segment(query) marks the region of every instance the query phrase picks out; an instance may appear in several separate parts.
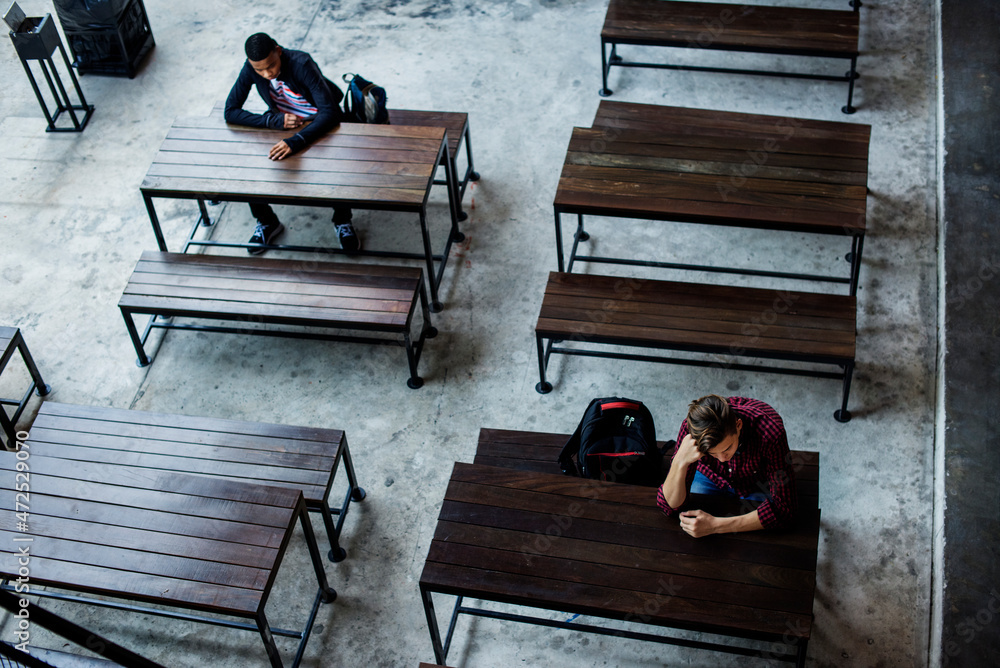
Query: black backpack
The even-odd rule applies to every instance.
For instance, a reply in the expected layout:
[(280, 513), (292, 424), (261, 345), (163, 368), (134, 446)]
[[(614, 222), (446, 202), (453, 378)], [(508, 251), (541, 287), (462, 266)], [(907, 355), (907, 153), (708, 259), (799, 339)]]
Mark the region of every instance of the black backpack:
[(346, 121), (351, 122), (377, 124), (390, 124), (387, 106), (387, 95), (383, 88), (365, 79), (359, 75), (349, 73), (343, 75), (343, 80), (349, 85), (344, 101)]
[(580, 423), (560, 453), (559, 462), (564, 474), (637, 485), (656, 486), (662, 482), (662, 455), (656, 445), (654, 421), (648, 409), (639, 401), (616, 397), (594, 399), (587, 408)]

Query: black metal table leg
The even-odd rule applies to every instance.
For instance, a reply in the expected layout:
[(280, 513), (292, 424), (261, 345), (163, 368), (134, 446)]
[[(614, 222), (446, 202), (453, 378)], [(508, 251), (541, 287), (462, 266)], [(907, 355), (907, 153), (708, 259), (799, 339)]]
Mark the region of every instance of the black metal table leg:
[(855, 81), (859, 76), (856, 71), (856, 67), (857, 57), (852, 57), (850, 69), (846, 75), (849, 85), (848, 97), (846, 106), (842, 107), (842, 112), (846, 114), (851, 114), (855, 113), (856, 109), (852, 104)]
[(207, 210), (206, 204), (204, 199), (199, 198), (197, 201), (200, 213), (199, 222), (202, 226), (212, 226), (212, 221)]
[[(446, 133), (444, 139), (443, 161), (446, 173), (446, 179), (452, 226), (451, 225), (450, 240), (453, 242), (459, 242), (464, 240), (464, 234), (461, 233), (458, 227), (458, 222), (460, 218), (461, 208), (458, 192), (457, 176), (454, 167), (454, 161), (449, 158), (448, 151), (448, 139)], [(443, 262), (447, 261), (446, 255)]]
[(324, 603), (330, 603), (337, 599), (337, 592), (329, 586), (313, 529), (303, 497), (299, 496), (299, 517), (311, 559), (316, 575), (321, 594), (321, 598)]
[(144, 350), (143, 340), (138, 333), (131, 313), (122, 308), (121, 312), (137, 355), (136, 366), (143, 367), (150, 365), (150, 361)]
[(283, 668), (283, 664), (277, 649), (271, 629), (263, 610), (260, 610), (255, 617), (255, 621), (259, 632), (264, 643), (267, 655), (272, 668)]
[(864, 238), (864, 234), (856, 234), (852, 241), (850, 287), (849, 292), (850, 296), (856, 296), (859, 283), (863, 245)]
[(421, 587), (421, 596), (430, 635), (436, 663), (440, 665), (444, 665), (446, 658), (446, 653), (442, 643), (438, 622), (434, 608), (431, 592), (428, 591)]
[(559, 273), (564, 272), (564, 260), (562, 236), (561, 225), (561, 214), (557, 209), (554, 214), (557, 257), (557, 265)]
[[(434, 260), (431, 249), (431, 242), (426, 217), (426, 208), (422, 208), (419, 213), (419, 218), (422, 240), (423, 240), (428, 282), (430, 286), (430, 291), (431, 303), (430, 310), (435, 313), (439, 312), (443, 309), (443, 305), (438, 299), (438, 282), (435, 278), (436, 274), (434, 270)], [(446, 254), (442, 259), (442, 265), (446, 264), (447, 260)], [(446, 243), (446, 250), (448, 246)]]
[(547, 381), (545, 376), (547, 365), (548, 355), (543, 344), (543, 338), (536, 333), (536, 344), (540, 378), (540, 382), (535, 387), (536, 391), (541, 394), (546, 394), (552, 391), (552, 385)]
[(844, 376), (842, 402), (841, 408), (834, 413), (834, 417), (838, 422), (845, 423), (851, 420), (852, 416), (850, 412), (847, 408), (854, 366), (854, 361), (843, 364)]
[[(480, 180), (480, 175), (475, 171), (471, 145), (471, 133), (469, 125), (467, 121), (465, 131), (465, 147), (468, 165), (467, 168), (467, 180), (469, 181), (476, 182)], [(461, 194), (464, 196), (464, 186)]]
[[(610, 64), (609, 59), (606, 53), (606, 41), (602, 38), (601, 43), (602, 65), (602, 87), (599, 93), (600, 96), (607, 97), (614, 93), (608, 87), (608, 76), (610, 68)], [(614, 51), (614, 44), (612, 47), (612, 54)]]
[(168, 250), (152, 200), (150, 195), (143, 193), (143, 197), (146, 209), (152, 226), (159, 250), (162, 252), (168, 252)]

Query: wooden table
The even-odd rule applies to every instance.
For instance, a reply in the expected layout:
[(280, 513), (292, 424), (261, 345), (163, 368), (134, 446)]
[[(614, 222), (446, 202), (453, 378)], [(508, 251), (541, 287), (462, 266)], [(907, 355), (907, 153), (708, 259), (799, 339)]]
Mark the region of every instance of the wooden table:
[[(107, 463), (144, 473), (167, 472), (204, 476), (302, 491), (307, 509), (321, 513), (330, 544), (329, 558), (336, 562), (344, 560), (346, 553), (339, 540), (351, 502), (365, 499), (367, 493), (358, 483), (346, 435), (342, 430), (152, 412), (104, 407), (45, 402), (35, 418), (30, 431), (31, 456), (51, 458), (70, 463), (75, 462)], [(330, 505), (333, 483), (342, 464), (347, 478), (347, 489), (334, 507)]]
[[(794, 530), (722, 535), (693, 539), (681, 530), (676, 519), (667, 519), (655, 505), (655, 489), (498, 467), (457, 463), (454, 468), (419, 584), (437, 664), (445, 662), (458, 615), (465, 614), (796, 662), (802, 667), (811, 630), (819, 526), (817, 509)], [(767, 643), (761, 650), (638, 632), (622, 626), (606, 627), (462, 606), (464, 597), (601, 618), (757, 640)], [(436, 593), (458, 597), (447, 633), (442, 641), (432, 595)]]
[[(52, 390), (44, 381), (25, 343), (19, 329), (12, 327), (0, 327), (0, 376), (3, 373), (15, 352), (19, 353), (30, 375), (31, 382), (24, 393), (20, 398), (8, 399), (0, 398), (0, 425), (9, 448), (14, 449), (17, 438), (15, 430), (17, 422), (25, 408), (32, 392), (36, 392), (40, 396), (45, 396)], [(4, 405), (16, 406), (13, 414), (8, 416)]]
[[(703, 271), (711, 271), (849, 284), (849, 294), (856, 295), (865, 231), (870, 126), (719, 111), (602, 101), (592, 128), (574, 128), (554, 201), (558, 269), (571, 271), (575, 260)], [(765, 269), (737, 268), (578, 254), (579, 243), (590, 238), (583, 225), (584, 215), (634, 218), (846, 236), (852, 239), (848, 277), (794, 273)], [(578, 220), (568, 264), (564, 262), (561, 215), (576, 213)], [(775, 256), (775, 265), (785, 260)]]
[[(24, 494), (5, 493), (0, 524), (0, 575), (12, 585), (29, 586), (30, 594), (260, 632), (272, 667), (283, 666), (273, 634), (301, 639), (293, 667), (299, 664), (321, 601), (330, 603), (337, 595), (328, 585), (301, 491), (158, 471), (142, 471), (112, 464), (63, 461), (34, 454), (30, 442), (18, 452), (0, 452), (0, 469), (11, 484), (24, 482)], [(263, 611), (296, 522), (301, 521), (319, 585), (308, 621), (301, 632), (271, 628)], [(38, 586), (81, 592), (84, 596), (37, 590)], [(221, 618), (217, 614), (254, 620), (250, 623)], [(91, 595), (107, 596), (124, 601), (96, 599)], [(192, 614), (174, 608), (212, 614)], [(129, 602), (162, 606), (154, 608)]]
[[(225, 124), (220, 111), (206, 117), (176, 118), (140, 186), (160, 251), (168, 250), (153, 204), (154, 197), (197, 200), (201, 214), (192, 228), (183, 251), (192, 246), (244, 247), (248, 244), (193, 239), (199, 226), (211, 224), (204, 201), (260, 202), (322, 207), (343, 206), (362, 209), (418, 213), (423, 252), (363, 251), (361, 255), (418, 259), (425, 261), (433, 309), (439, 311), (438, 289), (452, 244), (465, 238), (458, 228), (458, 203), (451, 161), (447, 159), (448, 139), (445, 127), (387, 125), (343, 124), (301, 152), (282, 161), (270, 161), (267, 156), (269, 148), (283, 135), (274, 131)], [(441, 255), (433, 254), (427, 222), (427, 202), (438, 164), (445, 165), (451, 224)], [(275, 249), (340, 253), (342, 249), (285, 245), (270, 245)]]

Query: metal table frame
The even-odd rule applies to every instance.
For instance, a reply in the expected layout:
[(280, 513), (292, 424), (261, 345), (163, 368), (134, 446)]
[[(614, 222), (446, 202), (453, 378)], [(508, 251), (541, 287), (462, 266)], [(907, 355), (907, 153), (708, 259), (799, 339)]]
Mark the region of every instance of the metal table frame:
[[(427, 280), (430, 290), (430, 311), (436, 313), (444, 309), (438, 293), (452, 245), (465, 239), (464, 234), (458, 229), (460, 201), (458, 196), (459, 183), (454, 171), (454, 166), (448, 155), (448, 139), (445, 131), (435, 164), (445, 166), (445, 181), (438, 181), (432, 176), (421, 206), (417, 208), (388, 205), (383, 206), (335, 198), (312, 198), (276, 199), (220, 193), (172, 190), (140, 187), (159, 250), (167, 253), (168, 249), (153, 202), (153, 198), (181, 199), (196, 200), (200, 212), (185, 242), (182, 252), (186, 253), (191, 246), (241, 248), (262, 247), (269, 250), (301, 251), (334, 254), (348, 254), (340, 248), (274, 244), (262, 245), (211, 240), (211, 232), (206, 239), (195, 239), (198, 229), (215, 225), (207, 210), (206, 201), (220, 200), (247, 203), (287, 204), (301, 206), (329, 207), (340, 205), (358, 209), (412, 212), (418, 213), (424, 253), (362, 250), (349, 255), (425, 260)], [(448, 237), (440, 254), (433, 254), (427, 222), (427, 202), (432, 184), (442, 184), (447, 187), (451, 224)], [(440, 264), (435, 272), (435, 262)]]
[[(555, 231), (558, 271), (571, 273), (574, 263), (578, 260), (587, 262), (687, 270), (823, 282), (849, 285), (849, 295), (856, 296), (859, 278), (865, 231), (857, 231), (851, 235), (851, 251), (845, 255), (845, 260), (850, 263), (849, 277), (845, 277), (716, 266), (639, 260), (614, 257), (583, 255), (578, 253), (580, 242), (589, 240), (590, 236), (584, 228), (584, 213), (609, 217), (628, 218), (637, 218), (667, 222), (699, 223), (717, 225), (718, 223), (693, 220), (667, 220), (654, 216), (644, 216), (610, 209), (597, 212), (578, 210), (574, 207), (562, 207), (557, 204), (554, 208)], [(577, 214), (577, 223), (569, 256), (569, 262), (565, 262), (561, 216), (565, 214)], [(738, 221), (728, 221), (725, 225), (762, 229), (774, 228), (743, 224)]]
[[(794, 651), (775, 652), (773, 647), (756, 649), (730, 646), (715, 642), (698, 641), (611, 627), (560, 621), (528, 615), (509, 613), (462, 605), (465, 596), (454, 592), (440, 592), (420, 585), (421, 596), (433, 647), (436, 663), (445, 665), (458, 618), (462, 614), (506, 621), (514, 621), (552, 628), (653, 642), (690, 648), (714, 651), (743, 656), (770, 658), (796, 664), (797, 668), (804, 668), (808, 644), (808, 640), (782, 645), (795, 647)], [(432, 597), (433, 593), (456, 595), (457, 600), (451, 614), (447, 632), (443, 641), (441, 636)], [(570, 613), (574, 611), (550, 608), (557, 612)], [(479, 599), (503, 603), (495, 599)], [(600, 617), (611, 620), (615, 619), (610, 617)], [(584, 611), (577, 614), (589, 614)]]
[[(36, 392), (39, 397), (47, 396), (51, 391), (51, 387), (45, 383), (24, 341), (19, 328), (0, 328), (0, 337), (9, 334), (10, 338), (8, 343), (0, 358), (0, 375), (5, 370), (15, 351), (19, 352), (32, 380), (30, 385), (20, 399), (12, 399), (0, 398), (0, 426), (6, 436), (9, 449), (14, 449), (17, 438), (15, 428), (17, 422), (25, 409), (32, 392)], [(7, 415), (4, 405), (17, 406), (12, 416)]]

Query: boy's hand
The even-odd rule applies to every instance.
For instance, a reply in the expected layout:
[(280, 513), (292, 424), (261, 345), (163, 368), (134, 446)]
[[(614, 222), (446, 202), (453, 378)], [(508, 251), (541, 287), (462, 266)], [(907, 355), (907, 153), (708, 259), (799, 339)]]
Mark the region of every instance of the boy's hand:
[(704, 455), (698, 450), (695, 439), (688, 433), (683, 438), (674, 458), (678, 463), (689, 466), (698, 462)]
[(270, 150), (269, 155), (270, 160), (282, 160), (293, 152), (284, 140), (277, 142)]
[(693, 537), (697, 538), (715, 533), (717, 529), (717, 518), (701, 510), (683, 511), (679, 517), (681, 529)]
[(293, 114), (289, 113), (284, 113), (284, 129), (296, 129), (305, 125), (308, 121)]

